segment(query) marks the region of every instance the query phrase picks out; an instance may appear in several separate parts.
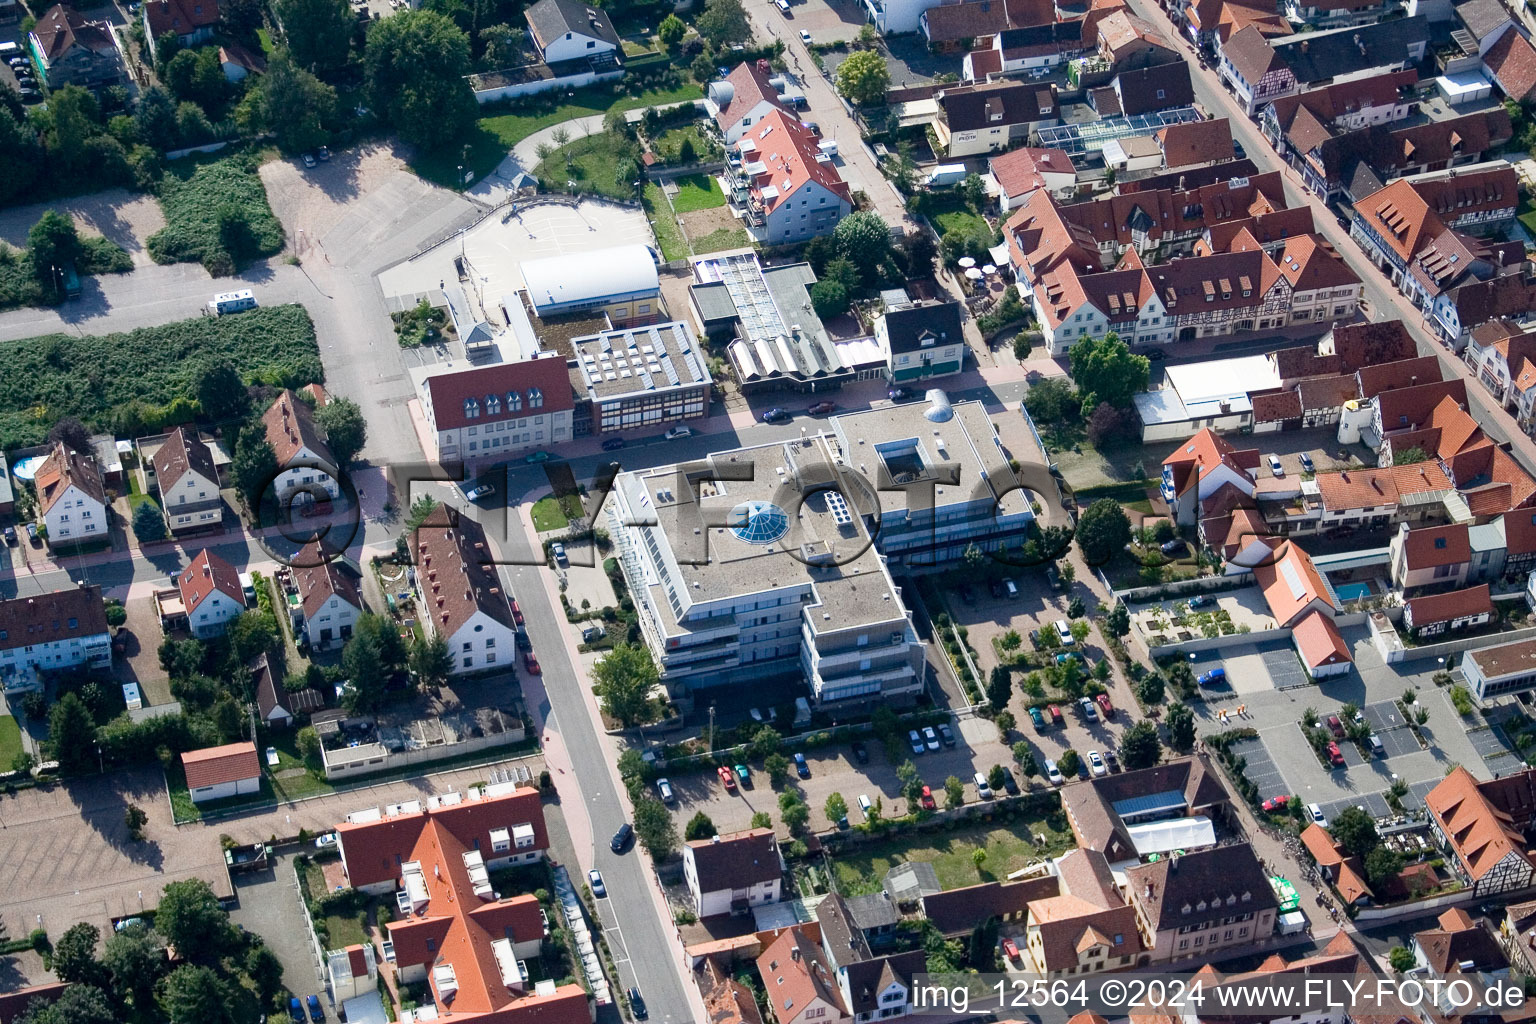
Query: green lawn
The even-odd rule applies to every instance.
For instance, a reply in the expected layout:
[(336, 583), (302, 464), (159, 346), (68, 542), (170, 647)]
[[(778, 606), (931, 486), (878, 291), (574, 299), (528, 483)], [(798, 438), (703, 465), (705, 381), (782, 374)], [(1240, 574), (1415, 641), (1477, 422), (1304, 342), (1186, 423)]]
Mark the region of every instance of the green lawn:
[(412, 169), (422, 177), (446, 187), (463, 188), (455, 182), (457, 165), (464, 163), (475, 172), (477, 179), (494, 170), (516, 144), (535, 132), (574, 118), (604, 113), (611, 109), (626, 110), (702, 98), (702, 89), (689, 81), (675, 89), (649, 89), (639, 94), (615, 97), (612, 86), (579, 89), (570, 94), (565, 102), (553, 108), (524, 103), (515, 111), (491, 115), (478, 120), (475, 127), (461, 145), (448, 145), (418, 154), (412, 163)]
[(23, 749), (19, 724), (13, 716), (0, 716), (0, 771), (8, 771), (17, 756), (23, 753)]
[(579, 139), (560, 149), (538, 164), (534, 171), (536, 177), (559, 188), (569, 181), (574, 183), (574, 191), (608, 196), (622, 199), (633, 197), (631, 181), (619, 181), (618, 171), (622, 162), (632, 154), (632, 144), (620, 137), (605, 132)]
[(558, 500), (553, 496), (546, 496), (535, 503), (531, 511), (533, 522), (537, 531), (542, 532), (552, 530), (563, 529), (568, 525), (569, 519), (561, 508)]
[[(857, 846), (833, 858), (839, 891), (845, 896), (877, 892), (886, 873), (898, 864), (908, 862), (932, 862), (940, 884), (947, 890), (1005, 878), (1011, 873), (1047, 855), (1058, 856), (1075, 845), (1070, 832), (1053, 830), (1044, 818), (1000, 827), (984, 827), (934, 836), (913, 836)], [(979, 874), (971, 855), (978, 846), (986, 848), (987, 857)], [(1036, 833), (1046, 835), (1046, 848), (1035, 847), (1030, 838)]]
[(706, 254), (731, 249), (745, 248), (752, 244), (749, 236), (744, 228), (732, 227), (717, 230), (701, 238), (692, 241), (695, 254)]
[(726, 200), (717, 180), (712, 175), (698, 174), (680, 178), (675, 182), (679, 190), (672, 202), (674, 209), (679, 213), (716, 208), (725, 205)]
[(941, 213), (931, 214), (930, 218), (941, 236), (956, 231), (966, 234), (990, 233), (991, 229), (983, 217), (965, 208), (960, 208)]
[(691, 252), (677, 222), (674, 211), (657, 185), (647, 182), (642, 195), (642, 204), (658, 242), (664, 260), (669, 262), (688, 258)]
[(1529, 199), (1522, 200), (1517, 216), (1519, 220), (1526, 229), (1536, 235), (1536, 204)]
[(323, 919), (329, 937), (328, 948), (339, 949), (351, 945), (361, 945), (369, 942), (364, 926), (364, 917), (362, 912), (355, 916), (339, 915), (328, 915)]
[[(653, 139), (652, 147), (663, 165), (679, 165), (691, 163), (704, 163), (723, 158), (723, 154), (719, 144), (712, 138), (704, 134), (699, 125), (690, 123), (667, 129)], [(685, 161), (682, 151), (685, 142), (692, 146), (694, 157)]]
[(258, 28), (257, 33), (258, 39), (264, 56), (270, 58), (276, 48), (268, 30), (264, 28)]

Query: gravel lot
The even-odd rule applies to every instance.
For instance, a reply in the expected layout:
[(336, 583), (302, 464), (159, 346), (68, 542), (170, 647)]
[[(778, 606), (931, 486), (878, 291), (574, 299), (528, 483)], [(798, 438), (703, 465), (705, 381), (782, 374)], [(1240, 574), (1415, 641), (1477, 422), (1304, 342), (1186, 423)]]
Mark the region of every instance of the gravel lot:
[[(349, 212), (350, 205), (387, 187), (396, 188), (413, 181), (422, 193), (434, 188), (410, 173), (393, 146), (381, 143), (333, 153), (331, 159), (307, 170), (299, 157), (269, 161), (259, 170), (272, 208), (287, 233), (289, 250), (304, 255)], [(402, 176), (407, 182), (395, 181)]]
[(145, 248), (147, 238), (165, 226), (165, 219), (158, 201), (152, 196), (133, 193), (123, 189), (110, 189), (97, 193), (54, 201), (11, 208), (0, 213), (0, 239), (14, 246), (25, 246), (28, 232), (46, 210), (55, 209), (70, 215), (83, 233), (103, 235), (126, 250), (137, 265), (153, 264)]

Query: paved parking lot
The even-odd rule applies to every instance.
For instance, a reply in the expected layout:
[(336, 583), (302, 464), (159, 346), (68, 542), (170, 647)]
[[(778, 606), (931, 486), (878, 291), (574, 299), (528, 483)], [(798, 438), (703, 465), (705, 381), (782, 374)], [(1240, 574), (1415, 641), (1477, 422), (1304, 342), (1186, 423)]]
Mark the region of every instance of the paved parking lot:
[(1291, 793), (1284, 777), (1263, 740), (1259, 738), (1251, 738), (1234, 743), (1231, 749), (1234, 756), (1245, 758), (1246, 768), (1244, 775), (1257, 787), (1260, 801)]
[(1273, 689), (1280, 690), (1310, 685), (1310, 682), (1293, 647), (1286, 642), (1277, 648), (1262, 651), (1262, 659)]
[(305, 912), (298, 892), (293, 859), (298, 850), (294, 849), (273, 857), (268, 871), (235, 876), (235, 886), (240, 905), (231, 912), (231, 921), (262, 937), (284, 966), (284, 985), (301, 998), (311, 993), (319, 994), (329, 1020), (336, 1019), (313, 953)]

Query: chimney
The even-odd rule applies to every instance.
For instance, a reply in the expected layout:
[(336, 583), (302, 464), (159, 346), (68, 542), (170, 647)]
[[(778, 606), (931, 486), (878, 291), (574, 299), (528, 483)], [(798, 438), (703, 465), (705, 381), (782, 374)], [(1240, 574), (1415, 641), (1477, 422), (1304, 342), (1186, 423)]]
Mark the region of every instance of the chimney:
[(797, 963), (801, 960), (799, 948), (798, 947), (794, 947), (791, 951), (791, 960)]

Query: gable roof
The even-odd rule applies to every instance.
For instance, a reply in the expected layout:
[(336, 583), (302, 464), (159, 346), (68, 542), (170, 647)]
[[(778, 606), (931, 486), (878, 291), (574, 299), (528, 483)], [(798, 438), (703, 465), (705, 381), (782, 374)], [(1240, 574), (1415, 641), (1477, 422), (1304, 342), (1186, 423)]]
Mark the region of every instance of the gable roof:
[(1331, 589), (1316, 568), (1311, 557), (1296, 544), (1289, 541), (1279, 541), (1275, 556), (1253, 569), (1254, 576), (1279, 627), (1289, 627), (1314, 601), (1321, 600), (1330, 610), (1337, 611), (1337, 605)]
[(1410, 47), (1428, 40), (1428, 18), (1422, 14), (1409, 17), (1282, 38), (1272, 41), (1275, 52), (1290, 69), (1299, 83), (1306, 84), (1334, 79), (1368, 69), (1411, 64)]
[(1026, 147), (989, 157), (989, 167), (1003, 194), (1010, 198), (1020, 196), (1034, 189), (1046, 187), (1044, 175), (1048, 173), (1075, 176), (1075, 168), (1069, 155), (1062, 150)]
[(1235, 154), (1229, 120), (1225, 118), (1171, 124), (1157, 132), (1155, 137), (1162, 151), (1164, 167), (1172, 168), (1196, 164), (1214, 163), (1232, 158)]
[(1363, 366), (1356, 371), (1360, 397), (1368, 400), (1384, 392), (1442, 379), (1442, 372), (1438, 357), (1431, 354), (1419, 357)]
[(45, 515), (73, 485), (85, 495), (104, 505), (106, 501), (105, 489), (94, 459), (78, 453), (57, 441), (53, 449), (36, 472), (34, 482), (40, 508)]
[(783, 207), (801, 188), (813, 183), (848, 201), (851, 197), (850, 189), (833, 164), (818, 162), (816, 158), (819, 153), (817, 136), (796, 117), (776, 109), (771, 111), (745, 134), (742, 141), (751, 140), (757, 151), (756, 160), (766, 167), (764, 175), (759, 176), (760, 186), (772, 185), (778, 195), (762, 197), (764, 205), (770, 213)]
[(1341, 370), (1354, 370), (1377, 363), (1412, 358), (1418, 354), (1414, 339), (1400, 319), (1356, 324), (1336, 325), (1329, 335), (1333, 348), (1342, 362)]
[(100, 586), (93, 585), (59, 590), (28, 597), (16, 597), (0, 601), (0, 651), (105, 634), (109, 630)]
[[(251, 668), (255, 686), (257, 708), (263, 720), (269, 719), (274, 711), (280, 709), (290, 716), (303, 712), (318, 710), (324, 706), (324, 698), (320, 691), (310, 688), (290, 692), (284, 686), (279, 686), (270, 666), (267, 656), (264, 652), (252, 663)], [(367, 973), (356, 969), (353, 973)]]
[(1462, 523), (1407, 530), (1404, 539), (1404, 552), (1407, 569), (1416, 570), (1468, 563), (1471, 555), (1467, 524)]
[(487, 788), (477, 799), (473, 794), (454, 803), (432, 801), (392, 815), (337, 824), (347, 878), (355, 888), (400, 879), (400, 866), (395, 856), (398, 852), (404, 860), (421, 839), (429, 822), (454, 836), (463, 847), (492, 849), (491, 831), (526, 824), (534, 828), (533, 850), (547, 850), (549, 846), (539, 790), (526, 786), (515, 788), (505, 784)]
[(453, 515), (441, 505), (411, 534), (410, 543), (417, 568), (417, 586), (422, 595), (426, 613), (432, 617), (433, 629), (450, 638), (478, 612), (482, 612), (508, 629), (515, 629), (507, 594), (503, 590), (485, 539), (484, 528), (472, 518)]
[(731, 99), (715, 114), (715, 121), (722, 131), (727, 130), (760, 103), (765, 101), (788, 113), (789, 109), (781, 100), (778, 91), (770, 83), (768, 73), (757, 66), (755, 62), (744, 61), (731, 71), (724, 81), (731, 87)]
[(728, 975), (716, 965), (713, 958), (705, 957), (700, 968), (704, 976), (699, 984), (706, 1012), (707, 1024), (763, 1024), (763, 1019), (752, 990)]
[(1278, 901), (1249, 843), (1236, 843), (1126, 868), (1127, 890), (1154, 932), (1172, 928), (1209, 924), (1233, 912), (1257, 914), (1278, 908)]
[(1191, 105), (1195, 100), (1188, 65), (1181, 60), (1143, 68), (1121, 70), (1116, 77), (1116, 90), (1121, 108), (1119, 112), (1129, 116), (1160, 110)]
[[(1425, 797), (1426, 807), (1436, 818), (1453, 851), (1474, 883), (1480, 880), (1506, 857), (1513, 855), (1530, 863), (1536, 862), (1524, 839), (1523, 831), (1530, 821), (1536, 802), (1536, 769), (1518, 772), (1492, 782), (1479, 782), (1465, 767), (1457, 766)], [(1469, 652), (1469, 656), (1482, 662), (1486, 650)]]
[(924, 895), (922, 901), (924, 915), (945, 935), (956, 935), (970, 931), (976, 924), (989, 918), (1018, 914), (1035, 901), (1057, 895), (1060, 885), (1055, 875), (1042, 878), (1005, 882), (991, 882)]
[(1331, 511), (1350, 510), (1399, 503), (1403, 495), (1450, 489), (1451, 481), (1442, 469), (1432, 462), (1407, 465), (1316, 474), (1315, 480), (1324, 509)]
[[(536, 390), (543, 396), (542, 412), (549, 415), (574, 409), (574, 395), (565, 359), (557, 356), (545, 356), (513, 362), (500, 363), (428, 376), (424, 385), (431, 403), (433, 422), (439, 431), (455, 430), (477, 423), (529, 416), (532, 404), (522, 400), (521, 410), (514, 410), (505, 397), (510, 391), (521, 395)], [(488, 396), (496, 397), (503, 412), (499, 417), (486, 414), (483, 404)], [(472, 400), (477, 403), (481, 415), (472, 421), (466, 414), (465, 404)]]
[(33, 28), (33, 34), (42, 50), (44, 59), (51, 64), (69, 53), (77, 45), (98, 54), (115, 53), (116, 47), (104, 23), (88, 22), (72, 8), (59, 4), (48, 10)]
[[(889, 310), (884, 313), (885, 330), (893, 353), (917, 352), (934, 344), (946, 344), (963, 341), (961, 305), (954, 301), (941, 302), (927, 302)], [(923, 345), (924, 339), (928, 339), (928, 346)]]
[(188, 788), (193, 790), (261, 776), (261, 768), (255, 745), (247, 741), (186, 752), (181, 755)]
[(1305, 664), (1312, 669), (1353, 661), (1349, 649), (1340, 634), (1331, 617), (1317, 610), (1311, 610), (1292, 626), (1293, 640)]
[(319, 462), (334, 466), (333, 456), (314, 421), (314, 413), (308, 404), (298, 399), (292, 390), (284, 389), (267, 409), (262, 418), (268, 440), (274, 450), (278, 466), (283, 467), (299, 456), (300, 451), (307, 448)]
[(732, 889), (742, 889), (780, 878), (783, 870), (773, 829), (760, 828), (716, 836), (711, 839), (688, 842), (686, 848), (693, 862), (701, 893)]
[(1311, 822), (1300, 836), (1301, 841), (1318, 865), (1324, 867), (1337, 867), (1344, 859), (1341, 847), (1328, 831), (1316, 822)]
[(1255, 26), (1248, 26), (1235, 33), (1223, 44), (1222, 51), (1223, 59), (1227, 61), (1250, 86), (1256, 86), (1266, 74), (1287, 68), (1286, 64), (1275, 51), (1270, 39)]
[(843, 965), (843, 969), (850, 1005), (848, 1011), (856, 1015), (867, 1015), (872, 1020), (878, 1016), (880, 994), (895, 983), (912, 992), (913, 977), (926, 971), (926, 953), (922, 948), (905, 952), (881, 956)]
[(1493, 613), (1490, 589), (1486, 583), (1481, 585), (1429, 596), (1413, 598), (1406, 602), (1407, 611), (1414, 629), (1460, 618)]
[(1536, 88), (1536, 49), (1519, 30), (1506, 30), (1483, 57), (1484, 64), (1506, 95), (1517, 102), (1524, 102)]
[(607, 42), (618, 49), (622, 42), (604, 9), (574, 0), (539, 0), (525, 11), (525, 16), (542, 50), (568, 33), (584, 35)]
[(941, 114), (952, 132), (970, 131), (1006, 125), (1016, 125), (1051, 119), (1055, 116), (1056, 104), (1054, 88), (1034, 83), (1007, 80), (944, 88), (935, 97)]
[(1032, 902), (1030, 909), (1030, 926), (1038, 931), (1044, 965), (1049, 972), (1077, 967), (1081, 953), (1095, 946), (1107, 946), (1117, 955), (1135, 956), (1143, 950), (1134, 908), (1125, 902), (1115, 884), (1105, 854), (1093, 849), (1074, 849), (1057, 861), (1063, 894)]
[(220, 15), (219, 0), (148, 0), (144, 7), (144, 14), (149, 26), (151, 38), (157, 39), (166, 32), (174, 32), (179, 36), (190, 35), (198, 29), (214, 27), (218, 22)]
[(176, 427), (156, 452), (152, 461), (158, 486), (163, 493), (176, 484), (186, 472), (194, 472), (217, 490), (218, 478), (210, 448), (196, 433), (195, 428)]
[(1360, 279), (1331, 245), (1318, 234), (1307, 234), (1288, 238), (1276, 261), (1280, 274), (1290, 282), (1293, 291), (1301, 292), (1319, 289), (1348, 287), (1360, 284)]
[(240, 607), (244, 607), (245, 599), (238, 572), (230, 563), (215, 554), (209, 549), (205, 549), (197, 554), (177, 578), (177, 585), (184, 607), (189, 614), (194, 613), (201, 604), (215, 592), (222, 593)]
[(1461, 908), (1453, 908), (1441, 914), (1437, 922), (1438, 927), (1415, 932), (1413, 937), (1431, 971), (1440, 976), (1453, 973), (1495, 972), (1508, 969), (1509, 963), (1497, 939), (1481, 922), (1475, 922)]
[(822, 950), (799, 925), (785, 929), (757, 958), (758, 971), (763, 981), (768, 1001), (780, 1019), (792, 1019), (818, 999), (830, 1006), (841, 1016), (845, 1010), (841, 996)]
[(334, 556), (322, 549), (318, 541), (313, 541), (301, 549), (290, 566), (306, 618), (316, 616), (332, 597), (339, 598), (360, 611), (364, 609), (358, 585), (360, 581), (340, 557)]
[(1199, 758), (1183, 757), (1162, 764), (1067, 785), (1061, 792), (1062, 805), (1080, 848), (1098, 851), (1116, 863), (1137, 857), (1137, 851), (1117, 807), (1120, 803), (1149, 794), (1180, 794), (1185, 812), (1192, 814), (1225, 804), (1230, 796), (1220, 781)]

